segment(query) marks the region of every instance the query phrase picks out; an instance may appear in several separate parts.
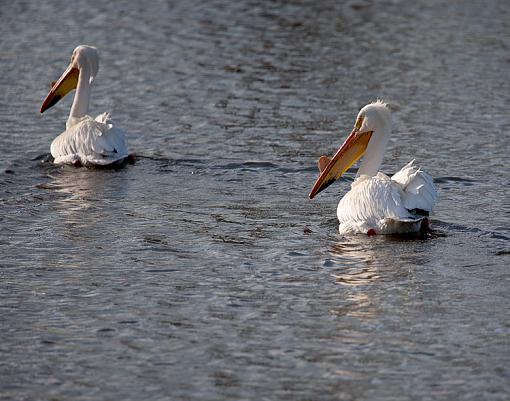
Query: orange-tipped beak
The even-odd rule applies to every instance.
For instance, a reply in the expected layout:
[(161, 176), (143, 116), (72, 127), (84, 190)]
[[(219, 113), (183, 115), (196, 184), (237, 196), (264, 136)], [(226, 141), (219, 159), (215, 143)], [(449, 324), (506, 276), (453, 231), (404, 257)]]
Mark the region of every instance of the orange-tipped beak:
[[(311, 199), (338, 179), (363, 155), (367, 147), (373, 131), (369, 131), (360, 133), (358, 122), (356, 126), (340, 148), (326, 166), (323, 168), (308, 197)], [(319, 167), (322, 165), (319, 162)]]
[(69, 92), (77, 87), (79, 74), (79, 70), (71, 65), (70, 65), (55, 84), (53, 84), (40, 109), (40, 113), (42, 113), (53, 106)]

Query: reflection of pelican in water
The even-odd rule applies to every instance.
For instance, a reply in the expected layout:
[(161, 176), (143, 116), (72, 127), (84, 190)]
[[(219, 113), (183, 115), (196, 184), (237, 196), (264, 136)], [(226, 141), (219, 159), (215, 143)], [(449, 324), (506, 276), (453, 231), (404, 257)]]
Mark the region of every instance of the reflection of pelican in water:
[[(379, 269), (380, 267), (376, 256), (369, 246), (364, 246), (364, 241), (343, 241), (333, 244), (330, 248), (329, 253), (331, 257), (328, 266), (331, 275), (336, 283), (345, 288), (342, 298), (338, 299), (338, 304), (330, 310), (330, 313), (337, 316), (348, 316), (363, 319), (371, 319), (377, 314), (377, 305), (371, 295), (371, 291), (374, 285), (382, 279)], [(373, 240), (371, 241), (372, 249), (374, 246)], [(365, 239), (366, 242), (366, 237), (360, 237)]]
[(76, 89), (75, 95), (69, 117), (66, 123), (66, 130), (53, 140), (51, 147), (51, 153), (55, 164), (73, 164), (77, 166), (85, 165), (90, 166), (104, 166), (121, 163), (125, 161), (132, 162), (134, 157), (128, 154), (123, 130), (114, 124), (108, 113), (99, 114), (95, 119), (88, 115), (89, 101), (92, 82), (98, 71), (99, 65), (99, 57), (96, 48), (83, 45), (77, 47), (73, 52), (70, 64), (56, 83), (52, 84), (51, 89), (41, 107), (41, 113), (53, 106), (71, 90)]
[(428, 216), (435, 204), (437, 196), (432, 178), (411, 162), (390, 178), (379, 171), (392, 127), (390, 111), (383, 102), (378, 101), (362, 108), (358, 115), (353, 131), (331, 160), (323, 155), (318, 162), (320, 174), (310, 193), (311, 198), (342, 176), (345, 171), (363, 155), (364, 157), (350, 191), (339, 201), (337, 212), (339, 224), (340, 234), (363, 233), (371, 235), (380, 234), (414, 233), (428, 228)]
[[(422, 240), (416, 237), (412, 240), (398, 236), (381, 236), (370, 239), (364, 236), (350, 236), (335, 243), (328, 248), (330, 259), (328, 259), (327, 269), (336, 283), (344, 289), (338, 306), (331, 310), (331, 314), (352, 316), (362, 318), (370, 318), (376, 315), (384, 296), (389, 288), (393, 288), (403, 281), (406, 288), (413, 287), (414, 267), (426, 265), (431, 259), (431, 249), (434, 245), (434, 241)], [(382, 287), (384, 291), (380, 291)]]
[(358, 286), (372, 283), (381, 277), (378, 270), (379, 264), (376, 256), (369, 246), (365, 247), (362, 243), (352, 242), (344, 242), (332, 245), (330, 249), (330, 253), (336, 261), (341, 262), (341, 269), (332, 273), (337, 283), (349, 286)]
[[(98, 232), (103, 231), (107, 227), (112, 227), (117, 223), (116, 218), (118, 214), (118, 203), (125, 199), (127, 187), (126, 171), (106, 170), (97, 170), (93, 172), (81, 169), (78, 170), (66, 167), (50, 175), (51, 180), (42, 187), (51, 190), (57, 195), (55, 205), (61, 223), (65, 223), (66, 228), (73, 227), (78, 228), (82, 231), (91, 231)], [(102, 224), (101, 228), (97, 229), (97, 224)], [(105, 178), (105, 174), (110, 176)]]

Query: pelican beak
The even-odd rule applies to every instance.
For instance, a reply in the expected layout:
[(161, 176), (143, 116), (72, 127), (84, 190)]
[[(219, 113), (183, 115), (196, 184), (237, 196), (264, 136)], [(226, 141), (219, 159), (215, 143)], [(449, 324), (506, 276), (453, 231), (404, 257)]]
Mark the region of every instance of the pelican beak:
[(78, 80), (79, 74), (79, 70), (71, 64), (68, 67), (56, 83), (52, 84), (52, 86), (41, 107), (40, 113), (42, 113), (53, 106), (69, 92), (77, 87)]
[(359, 117), (353, 130), (340, 148), (326, 166), (323, 160), (328, 160), (321, 158), (319, 161), (320, 174), (313, 187), (309, 195), (310, 199), (326, 188), (339, 178), (364, 154), (372, 135), (373, 131), (360, 132), (363, 117)]

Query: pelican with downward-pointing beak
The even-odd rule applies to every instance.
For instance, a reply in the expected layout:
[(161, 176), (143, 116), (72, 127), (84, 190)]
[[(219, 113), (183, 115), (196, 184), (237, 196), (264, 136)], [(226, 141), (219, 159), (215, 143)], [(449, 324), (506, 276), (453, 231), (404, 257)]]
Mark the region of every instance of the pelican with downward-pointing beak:
[(337, 210), (339, 225), (339, 233), (344, 234), (363, 233), (368, 235), (414, 233), (426, 230), (429, 224), (428, 218), (437, 200), (437, 193), (431, 177), (415, 165), (413, 160), (390, 178), (379, 171), (392, 128), (391, 113), (384, 102), (377, 101), (362, 108), (357, 117), (354, 128), (341, 147), (331, 159), (325, 156), (321, 157), (318, 162), (320, 174), (309, 195), (310, 199), (338, 179), (360, 158), (364, 156), (350, 191), (340, 200)]
[(99, 56), (96, 48), (89, 46), (81, 45), (74, 49), (69, 65), (62, 75), (52, 86), (40, 109), (41, 114), (54, 105), (69, 92), (74, 89), (76, 90), (69, 117), (66, 123), (66, 130), (53, 140), (50, 150), (56, 164), (72, 164), (76, 166), (104, 166), (120, 164), (125, 161), (133, 161), (133, 156), (128, 154), (123, 130), (115, 126), (108, 113), (102, 113), (94, 119), (88, 115), (89, 101), (92, 83), (98, 71), (99, 65)]

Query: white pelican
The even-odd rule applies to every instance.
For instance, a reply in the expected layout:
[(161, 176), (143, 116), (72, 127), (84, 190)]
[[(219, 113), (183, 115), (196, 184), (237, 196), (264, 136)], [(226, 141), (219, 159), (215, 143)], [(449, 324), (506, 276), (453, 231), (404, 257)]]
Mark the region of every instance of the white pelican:
[(309, 195), (310, 199), (340, 177), (353, 164), (362, 156), (364, 157), (350, 190), (339, 202), (337, 212), (339, 223), (339, 233), (344, 234), (363, 233), (368, 235), (383, 234), (414, 233), (428, 228), (428, 217), (437, 200), (437, 193), (431, 177), (415, 165), (413, 160), (390, 178), (379, 171), (392, 128), (391, 114), (384, 102), (378, 100), (362, 108), (357, 117), (354, 129), (331, 160), (323, 155), (318, 162), (320, 174)]
[(102, 113), (94, 119), (88, 115), (89, 101), (93, 79), (97, 75), (99, 64), (99, 56), (96, 48), (89, 46), (81, 45), (74, 49), (69, 65), (60, 78), (52, 86), (40, 109), (41, 113), (53, 106), (71, 90), (76, 89), (75, 95), (66, 125), (66, 130), (53, 140), (50, 150), (56, 164), (72, 164), (76, 166), (104, 166), (122, 163), (123, 161), (134, 162), (134, 156), (128, 154), (123, 130), (113, 124), (108, 113)]

